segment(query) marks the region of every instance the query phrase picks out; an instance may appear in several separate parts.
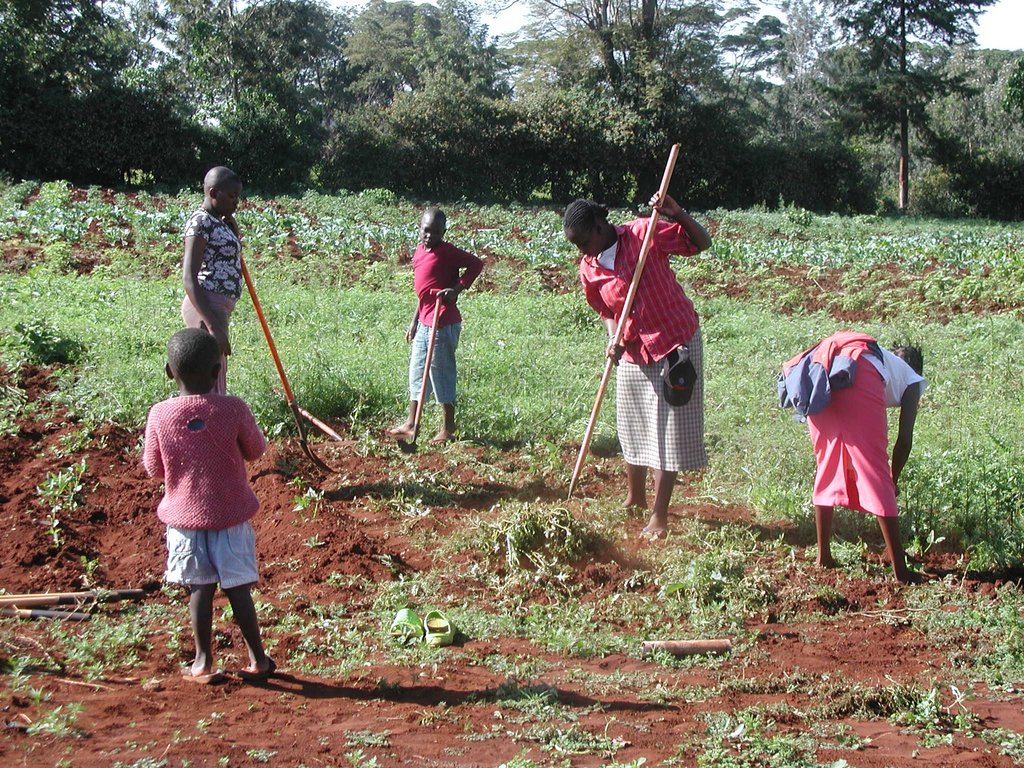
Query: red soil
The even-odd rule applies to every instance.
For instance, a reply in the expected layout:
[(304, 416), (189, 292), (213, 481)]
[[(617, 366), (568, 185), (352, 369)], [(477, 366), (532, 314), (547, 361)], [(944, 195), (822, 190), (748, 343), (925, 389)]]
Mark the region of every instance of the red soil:
[[(926, 690), (948, 679), (948, 662), (940, 649), (906, 620), (905, 589), (888, 581), (856, 579), (838, 571), (809, 575), (794, 568), (770, 613), (745, 619), (750, 635), (724, 660), (671, 669), (622, 654), (590, 659), (555, 654), (518, 637), (468, 637), (436, 666), (398, 666), (379, 656), (357, 672), (339, 679), (289, 670), (284, 662), (304, 638), (274, 634), (282, 673), (265, 684), (192, 685), (179, 678), (177, 666), (189, 658), (187, 646), (174, 655), (165, 627), (153, 629), (139, 666), (99, 680), (84, 678), (71, 663), (63, 669), (60, 649), (42, 621), (0, 620), (0, 670), (21, 654), (50, 655), (48, 666), (30, 672), (30, 685), (42, 692), (42, 702), (7, 675), (0, 697), (5, 732), (0, 739), (2, 764), (129, 765), (143, 758), (179, 766), (186, 757), (195, 765), (253, 765), (268, 754), (272, 765), (350, 765), (344, 754), (360, 748), (382, 766), (495, 766), (524, 752), (540, 764), (607, 765), (613, 756), (545, 754), (495, 698), (514, 681), (489, 670), (480, 660), (497, 653), (513, 661), (545, 661), (539, 682), (556, 693), (560, 707), (576, 716), (578, 730), (626, 742), (613, 758), (622, 763), (644, 757), (653, 766), (678, 754), (678, 744), (692, 744), (680, 764), (692, 764), (707, 728), (707, 713), (772, 705), (773, 732), (797, 733), (809, 727), (800, 712), (830, 704), (829, 685), (912, 686)], [(402, 457), (358, 456), (353, 446), (320, 451), (335, 471), (327, 477), (314, 471), (290, 439), (273, 445), (250, 473), (263, 508), (255, 519), (263, 577), (258, 598), (287, 615), (318, 606), (342, 606), (352, 628), (369, 634), (381, 631), (368, 615), (373, 600), (358, 580), (327, 579), (328, 574), (363, 576), (376, 583), (431, 570), (434, 556), (413, 543), (425, 530), (451, 531), (501, 499), (561, 498), (553, 478), (531, 477), (523, 467), (521, 486), (501, 485), (468, 465), (451, 470), (442, 454), (423, 449), (413, 460), (423, 473), (454, 472), (464, 491), (457, 505), (411, 521), (397, 521), (381, 502), (394, 493), (395, 467)], [(22, 419), (17, 435), (0, 439), (0, 519), (7, 548), (0, 566), (0, 585), (10, 593), (77, 590), (89, 586), (147, 589), (147, 602), (162, 603), (180, 616), (185, 647), (190, 644), (183, 598), (159, 591), (163, 564), (162, 526), (153, 513), (160, 489), (138, 466), (140, 434), (109, 425), (94, 432), (84, 449), (60, 455), (77, 425), (41, 406), (38, 419)], [(869, 742), (857, 750), (818, 750), (819, 763), (843, 759), (856, 766), (970, 765), (1010, 766), (997, 747), (955, 732), (948, 744), (924, 748), (916, 735), (884, 718), (841, 714), (835, 721)], [(84, 504), (61, 520), (63, 543), (56, 549), (38, 520), (43, 511), (35, 489), (49, 473), (85, 457), (87, 464)], [(643, 554), (631, 538), (579, 567), (575, 582), (594, 598), (621, 592)], [(974, 685), (967, 705), (985, 727), (1024, 731), (1020, 697)], [(728, 523), (757, 527), (748, 509), (695, 505), (680, 492), (673, 514), (698, 517), (710, 526)], [(76, 737), (27, 734), (25, 727), (59, 706), (82, 703)], [(618, 464), (611, 458), (588, 467), (582, 495), (615, 497), (621, 492)], [(228, 670), (240, 666), (245, 653), (234, 625), (223, 625), (217, 636), (219, 658)], [(316, 516), (295, 512), (296, 472), (325, 494)], [(41, 404), (50, 383), (44, 371), (33, 370), (7, 383)], [(676, 694), (653, 700), (618, 682), (632, 674), (648, 675)], [(811, 577), (819, 587), (817, 605), (786, 606), (786, 594), (798, 594)], [(816, 622), (777, 623), (792, 610), (819, 610), (831, 618)], [(360, 746), (351, 740), (355, 732), (387, 733), (387, 746)], [(796, 529), (760, 527), (763, 534), (808, 546)], [(699, 692), (725, 680), (744, 681), (705, 701)], [(476, 553), (464, 553), (467, 591), (472, 589)], [(95, 612), (117, 617), (124, 604), (105, 604)], [(520, 461), (510, 453), (496, 459), (507, 469)], [(83, 559), (99, 563), (87, 584)], [(984, 587), (968, 577), (963, 589)], [(339, 660), (312, 657), (326, 666)], [(323, 545), (307, 546), (312, 535)]]

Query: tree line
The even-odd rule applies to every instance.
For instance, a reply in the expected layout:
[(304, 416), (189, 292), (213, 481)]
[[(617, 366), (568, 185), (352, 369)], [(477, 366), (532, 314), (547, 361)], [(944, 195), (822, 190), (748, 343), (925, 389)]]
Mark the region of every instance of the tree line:
[(793, 205), (822, 212), (906, 212), (1024, 219), (1024, 53), (976, 49), (972, 24), (992, 0), (783, 0), (774, 16), (748, 0), (520, 0), (526, 23), (516, 34), (493, 38), (481, 21), (482, 7), (467, 0), (439, 0), (436, 5), (402, 0), (372, 0), (357, 9), (336, 9), (316, 0), (0, 0), (0, 172), (11, 178), (64, 179), (83, 184), (191, 185), (212, 164), (229, 164), (244, 176), (248, 187), (270, 192), (380, 188), (422, 200), (563, 201), (582, 195), (615, 204), (634, 202), (656, 187), (669, 144), (681, 143), (683, 160), (672, 189), (695, 208)]

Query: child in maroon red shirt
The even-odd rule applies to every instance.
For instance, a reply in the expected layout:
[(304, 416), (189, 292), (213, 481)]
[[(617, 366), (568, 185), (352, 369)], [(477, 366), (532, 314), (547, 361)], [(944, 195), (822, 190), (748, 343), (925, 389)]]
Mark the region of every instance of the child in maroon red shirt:
[(248, 406), (239, 398), (213, 392), (220, 369), (221, 350), (216, 339), (204, 330), (189, 327), (174, 334), (168, 344), (167, 376), (176, 380), (180, 394), (152, 406), (147, 419), (143, 463), (148, 475), (163, 479), (166, 491), (157, 508), (158, 518), (167, 525), (167, 581), (190, 587), (189, 611), (197, 649), (193, 663), (182, 671), (187, 680), (206, 684), (224, 681), (224, 673), (214, 666), (212, 643), (213, 600), (218, 582), (227, 596), (248, 650), (249, 666), (238, 673), (244, 679), (261, 681), (275, 672), (276, 663), (265, 654), (250, 588), (258, 579), (254, 532), (250, 521), (260, 505), (248, 481), (246, 462), (260, 458), (267, 444)]
[[(457, 370), (455, 354), (461, 329), (462, 318), (456, 302), (460, 293), (471, 286), (484, 267), (481, 259), (445, 241), (446, 217), (440, 208), (431, 207), (424, 212), (420, 225), (420, 242), (413, 256), (414, 285), (418, 303), (406, 333), (406, 341), (413, 343), (409, 371), (410, 407), (406, 422), (389, 430), (390, 434), (401, 439), (413, 439), (414, 422), (423, 375), (429, 375), (425, 398), (433, 391), (444, 412), (444, 422), (441, 429), (430, 442), (434, 444), (444, 443), (454, 437)], [(433, 318), (435, 300), (442, 300), (434, 349), (429, 372), (425, 371), (425, 360)]]

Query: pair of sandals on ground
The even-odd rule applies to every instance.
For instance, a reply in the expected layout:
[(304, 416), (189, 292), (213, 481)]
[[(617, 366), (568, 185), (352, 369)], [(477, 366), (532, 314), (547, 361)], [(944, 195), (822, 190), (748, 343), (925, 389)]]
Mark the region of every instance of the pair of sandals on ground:
[(390, 629), (390, 635), (405, 644), (422, 642), (426, 644), (439, 647), (452, 645), (455, 639), (456, 629), (450, 620), (439, 610), (431, 610), (421, 618), (412, 608), (404, 608), (398, 611), (392, 622)]

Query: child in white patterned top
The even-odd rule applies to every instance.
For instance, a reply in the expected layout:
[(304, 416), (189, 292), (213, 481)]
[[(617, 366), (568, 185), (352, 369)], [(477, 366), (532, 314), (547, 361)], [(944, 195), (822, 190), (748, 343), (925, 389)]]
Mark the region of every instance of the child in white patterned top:
[(221, 394), (226, 393), (227, 356), (231, 354), (228, 329), (230, 316), (241, 293), (242, 284), (240, 231), (234, 217), (241, 195), (242, 185), (238, 175), (226, 167), (218, 166), (210, 170), (204, 178), (204, 200), (201, 208), (194, 212), (186, 224), (184, 234), (183, 281), (186, 296), (182, 305), (182, 316), (185, 326), (204, 329), (216, 339), (221, 352), (221, 367), (215, 391)]

